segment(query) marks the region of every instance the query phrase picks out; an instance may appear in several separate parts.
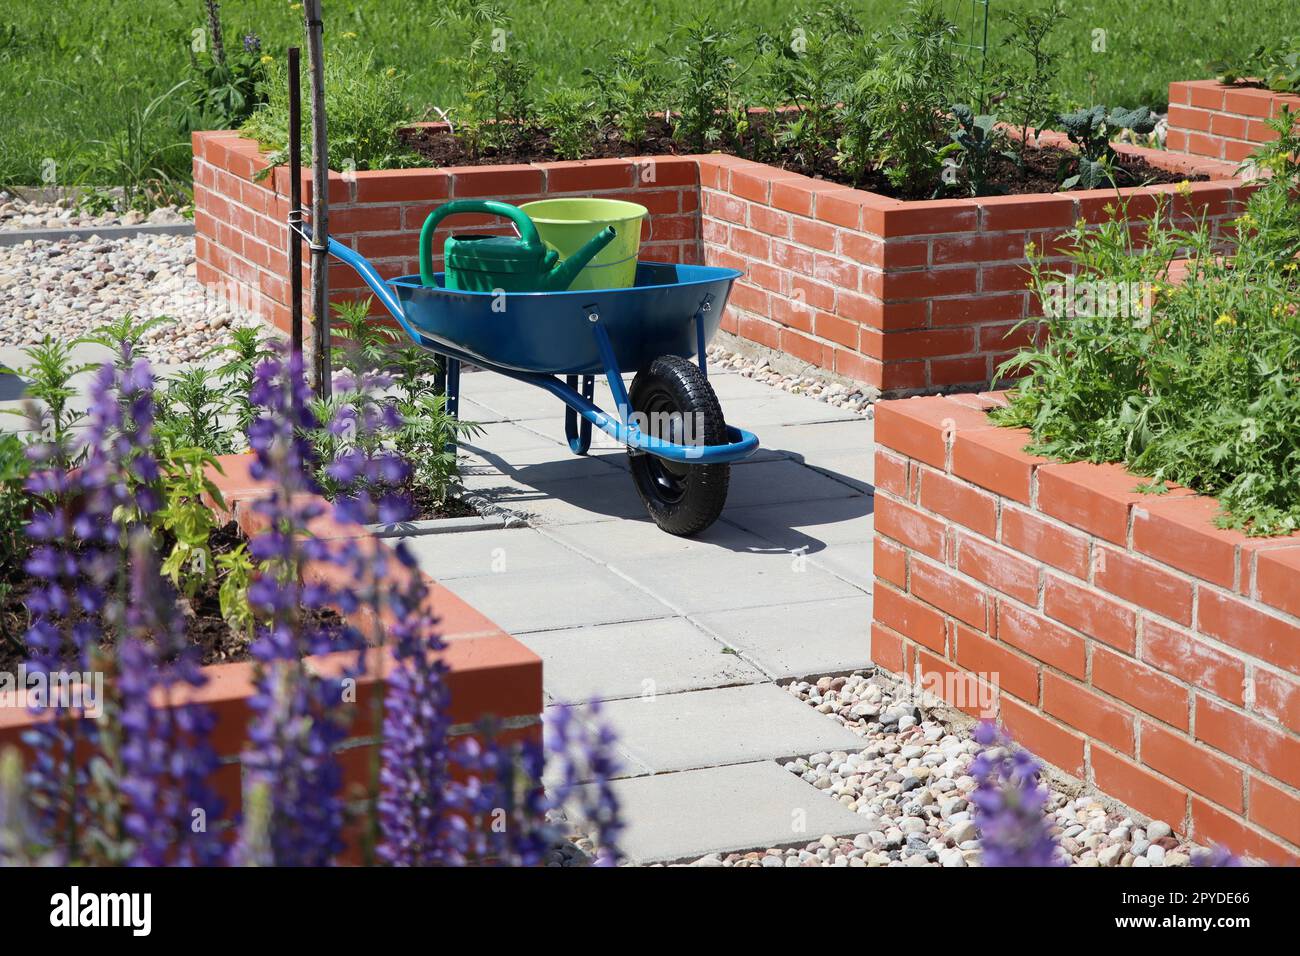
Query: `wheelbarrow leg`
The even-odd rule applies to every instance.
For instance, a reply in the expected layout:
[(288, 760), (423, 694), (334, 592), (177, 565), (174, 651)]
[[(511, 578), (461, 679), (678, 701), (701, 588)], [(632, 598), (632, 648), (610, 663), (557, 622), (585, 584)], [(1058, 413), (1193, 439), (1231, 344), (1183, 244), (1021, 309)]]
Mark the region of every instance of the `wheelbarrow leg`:
[[(574, 454), (585, 455), (590, 448), (592, 433), (592, 423), (584, 418), (580, 419), (578, 414), (573, 408), (566, 406), (565, 415), (565, 432), (570, 447)], [(590, 401), (594, 398), (594, 376), (585, 374), (582, 378), (580, 393), (585, 400)], [(566, 378), (567, 386), (579, 392), (579, 376), (569, 374)]]
[(459, 412), (460, 373), (461, 365), (460, 360), (448, 356), (444, 358), (446, 369), (446, 391), (445, 410), (452, 420), (452, 430), (445, 449), (455, 456), (458, 445), (455, 427)]

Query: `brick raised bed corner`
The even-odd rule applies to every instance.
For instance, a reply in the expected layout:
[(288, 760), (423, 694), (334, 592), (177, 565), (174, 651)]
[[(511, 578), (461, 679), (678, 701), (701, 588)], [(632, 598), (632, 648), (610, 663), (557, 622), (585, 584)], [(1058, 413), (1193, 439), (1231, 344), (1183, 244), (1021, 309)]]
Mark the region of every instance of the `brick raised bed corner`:
[[(733, 290), (723, 330), (837, 375), (898, 395), (988, 385), (997, 365), (1033, 332), (1012, 329), (1021, 319), (1041, 314), (1026, 288), (1025, 245), (1029, 241), (1059, 257), (1058, 236), (1080, 219), (1095, 224), (1109, 219), (1117, 198), (1114, 190), (904, 202), (720, 153), (521, 165), (330, 173), (331, 235), (370, 258), (385, 276), (414, 273), (418, 229), (430, 210), (450, 198), (491, 197), (513, 202), (563, 194), (626, 198), (646, 205), (652, 212), (642, 234), (644, 258), (735, 267), (746, 274)], [(256, 144), (232, 132), (200, 132), (193, 135), (198, 278), (244, 308), (286, 329), (289, 315), (286, 242), (287, 170), (281, 168), (259, 183), (253, 175), (267, 165)], [(1179, 196), (1170, 185), (1125, 189), (1133, 219), (1151, 215), (1156, 194), (1170, 195), (1176, 215), (1208, 218), (1217, 235), (1237, 213), (1246, 191), (1230, 163), (1122, 146), (1167, 169), (1210, 176)], [(335, 299), (367, 294), (351, 270), (335, 262), (329, 276)], [(452, 223), (455, 228), (476, 225), (466, 218)]]
[(1241, 163), (1263, 144), (1277, 139), (1277, 134), (1267, 126), (1266, 120), (1280, 115), (1284, 106), (1300, 114), (1300, 95), (1273, 92), (1267, 89), (1238, 85), (1225, 85), (1213, 80), (1170, 83), (1167, 146), (1171, 152)]
[(1053, 463), (1025, 452), (1026, 432), (992, 426), (983, 410), (1003, 401), (996, 392), (981, 396), (935, 397), (885, 402), (878, 406), (871, 660), (918, 683), (972, 714), (997, 717), (1018, 741), (1057, 768), (1196, 839), (1270, 861), (1300, 861), (1300, 538), (1255, 538), (1214, 528), (1215, 501), (1178, 488), (1160, 496), (1135, 491), (1140, 480), (1116, 465)]

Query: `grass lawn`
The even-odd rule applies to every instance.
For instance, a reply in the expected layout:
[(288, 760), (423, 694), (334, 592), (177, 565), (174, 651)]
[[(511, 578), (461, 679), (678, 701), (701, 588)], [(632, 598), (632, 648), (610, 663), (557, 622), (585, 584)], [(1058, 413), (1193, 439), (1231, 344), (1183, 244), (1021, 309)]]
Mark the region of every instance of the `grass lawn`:
[[(0, 102), (6, 105), (0, 132), (0, 183), (73, 182), (114, 181), (104, 159), (107, 140), (124, 135), (150, 102), (188, 75), (186, 46), (205, 18), (201, 0), (0, 0)], [(1073, 0), (1059, 38), (1065, 48), (1059, 82), (1066, 95), (1079, 104), (1156, 105), (1164, 103), (1168, 81), (1207, 77), (1212, 59), (1246, 52), (1265, 39), (1300, 32), (1300, 9), (1295, 0)], [(663, 39), (678, 20), (703, 8), (694, 0), (603, 0), (501, 0), (514, 17), (513, 32), (537, 65), (535, 89), (575, 78), (623, 45)], [(454, 53), (431, 24), (439, 3), (383, 0), (324, 0), (327, 31), (358, 33), (358, 42), (374, 46), (380, 66), (397, 66), (410, 74), (409, 97), (414, 117), (431, 105), (453, 104), (458, 86), (438, 60)], [(278, 55), (301, 36), (301, 12), (282, 0), (226, 0), (221, 4), (228, 46), (236, 47), (245, 32), (258, 32), (268, 52)], [(786, 30), (817, 0), (713, 0), (720, 22), (744, 29)], [(891, 26), (904, 0), (850, 0), (870, 28)], [(186, 168), (184, 138), (170, 131), (170, 103), (157, 109), (148, 136), (178, 143), (172, 166)], [(943, 0), (950, 15), (967, 33), (980, 0)], [(1024, 6), (1024, 0), (991, 0), (990, 44), (998, 42), (1000, 10)]]

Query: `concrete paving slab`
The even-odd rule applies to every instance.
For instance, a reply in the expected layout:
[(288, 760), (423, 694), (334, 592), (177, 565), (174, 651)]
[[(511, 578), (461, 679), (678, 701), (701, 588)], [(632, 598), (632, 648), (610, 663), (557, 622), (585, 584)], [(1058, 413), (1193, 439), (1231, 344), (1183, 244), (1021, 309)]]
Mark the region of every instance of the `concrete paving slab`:
[(465, 476), (464, 483), (466, 488), (485, 497), (497, 505), (530, 515), (530, 522), (543, 526), (644, 518), (646, 513), (630, 476), (620, 471), (602, 475), (528, 484), (509, 477), (491, 474)]
[(723, 410), (728, 423), (756, 430), (761, 426), (786, 425), (833, 421), (850, 421), (860, 417), (855, 413), (804, 397), (772, 388), (766, 396), (728, 400), (725, 404)]
[(639, 863), (689, 861), (710, 853), (755, 849), (811, 842), (826, 834), (849, 835), (861, 832), (861, 817), (771, 761), (766, 761), (619, 780), (612, 784), (626, 828), (619, 837), (620, 849), (630, 861)]
[(766, 683), (613, 701), (602, 704), (602, 716), (616, 731), (620, 749), (655, 773), (804, 755), (823, 750), (861, 749), (863, 739), (773, 684)]
[(856, 597), (761, 608), (749, 608), (698, 615), (694, 621), (727, 644), (739, 650), (772, 678), (780, 680), (848, 671), (870, 664), (869, 629), (872, 599), (867, 595)]
[(421, 569), (439, 581), (483, 575), (505, 575), (553, 568), (557, 573), (574, 574), (583, 572), (590, 562), (572, 550), (532, 529), (520, 527), (495, 531), (477, 531), (470, 533), (427, 535), (402, 539), (417, 559)]
[(762, 553), (713, 553), (682, 556), (671, 555), (640, 559), (633, 555), (611, 562), (611, 566), (681, 613), (686, 614), (858, 596), (860, 589), (811, 564), (804, 556), (774, 551)]
[(723, 519), (696, 536), (684, 537), (664, 533), (647, 517), (637, 520), (576, 524), (545, 528), (547, 535), (601, 562), (632, 565), (641, 559), (666, 556), (687, 556), (734, 553), (773, 553), (779, 550), (775, 545), (754, 533), (739, 528)]
[(594, 454), (583, 456), (568, 454), (567, 447), (557, 453), (557, 445), (498, 453), (487, 447), (473, 453), (463, 449), (468, 456), (460, 471), (462, 476), (502, 475), (525, 485), (619, 474), (627, 478), (628, 472), (614, 463), (624, 461), (626, 456), (618, 452)]
[(870, 541), (874, 532), (874, 496), (858, 495), (850, 497), (803, 502), (791, 502), (728, 509), (725, 515), (727, 521), (761, 536), (779, 546), (792, 551), (804, 546), (810, 556), (823, 552), (831, 545)]
[(510, 634), (517, 636), (531, 632), (675, 616), (673, 610), (617, 574), (596, 565), (574, 567), (566, 565), (562, 567), (455, 578), (446, 582), (448, 587)]
[(550, 701), (567, 704), (637, 697), (646, 694), (668, 694), (765, 681), (765, 674), (682, 617), (652, 621), (552, 631), (521, 636), (521, 641), (543, 659), (545, 691)]
[(792, 502), (802, 503), (820, 499), (849, 497), (862, 494), (860, 489), (836, 480), (787, 458), (756, 462), (745, 467), (731, 469), (727, 508), (742, 508), (748, 506)]

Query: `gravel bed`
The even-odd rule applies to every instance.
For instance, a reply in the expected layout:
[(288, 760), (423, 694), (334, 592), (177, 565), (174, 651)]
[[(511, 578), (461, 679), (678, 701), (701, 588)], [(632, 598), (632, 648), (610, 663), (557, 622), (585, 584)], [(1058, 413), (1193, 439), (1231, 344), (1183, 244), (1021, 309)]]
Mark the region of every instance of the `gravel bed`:
[(36, 344), (47, 334), (68, 342), (128, 313), (142, 319), (165, 316), (173, 320), (150, 331), (144, 346), (145, 356), (157, 364), (167, 365), (197, 360), (228, 339), (229, 328), (253, 322), (204, 289), (196, 280), (193, 237), (155, 235), (108, 239), (88, 235), (84, 240), (30, 241), (0, 249), (0, 347)]
[[(819, 753), (785, 763), (785, 768), (863, 817), (861, 831), (852, 837), (825, 836), (801, 846), (705, 856), (690, 865), (735, 867), (826, 866), (980, 866), (980, 844), (968, 797), (977, 784), (967, 771), (979, 747), (970, 735), (976, 723), (945, 706), (932, 707), (895, 678), (873, 670), (847, 676), (794, 682), (786, 687), (791, 694), (865, 738), (862, 752)], [(1076, 867), (1185, 866), (1207, 850), (1173, 835), (1164, 821), (1142, 821), (1126, 814), (1112, 800), (1051, 775), (1044, 781), (1049, 789), (1048, 811), (1052, 816), (1062, 861)]]
[(27, 201), (20, 196), (0, 190), (0, 231), (6, 232), (23, 230), (75, 228), (114, 225), (169, 224), (183, 223), (185, 219), (176, 207), (160, 207), (146, 214), (134, 209), (123, 212), (112, 211), (94, 214), (82, 208), (71, 198), (53, 202)]
[(766, 358), (752, 358), (718, 345), (707, 347), (709, 362), (716, 367), (737, 370), (741, 376), (753, 379), (794, 394), (802, 394), (835, 407), (853, 411), (867, 418), (873, 418), (873, 406), (880, 396), (879, 388), (859, 383), (847, 384), (816, 375), (796, 375), (786, 374), (774, 369)]

